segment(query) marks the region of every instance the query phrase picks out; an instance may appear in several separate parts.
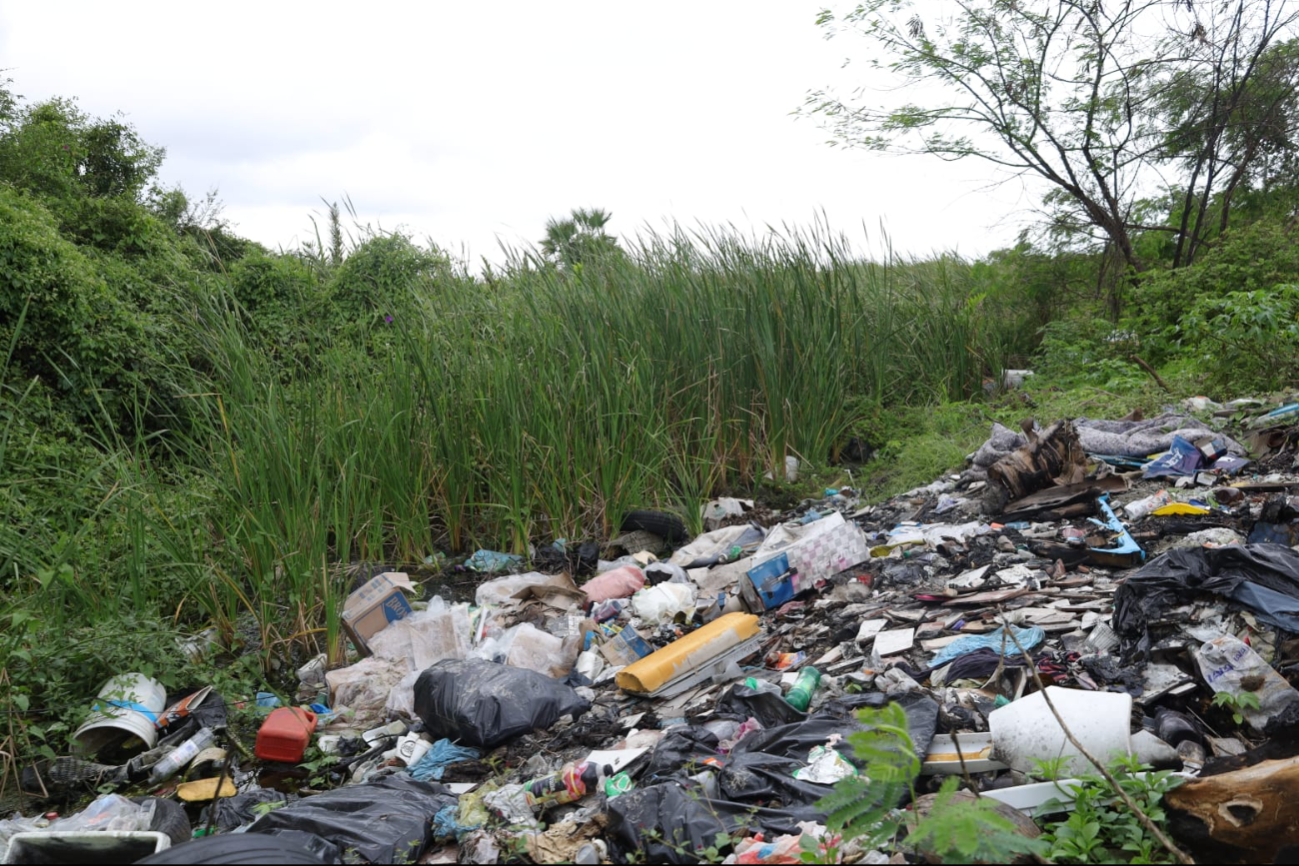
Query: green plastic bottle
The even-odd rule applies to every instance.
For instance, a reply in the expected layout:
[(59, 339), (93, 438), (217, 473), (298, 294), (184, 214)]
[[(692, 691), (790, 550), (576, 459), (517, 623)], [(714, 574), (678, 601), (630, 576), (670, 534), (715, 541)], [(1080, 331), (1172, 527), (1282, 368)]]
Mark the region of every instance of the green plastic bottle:
[(821, 678), (821, 674), (816, 668), (809, 666), (803, 668), (793, 686), (785, 698), (789, 704), (800, 711), (804, 712), (808, 709), (813, 695), (819, 685)]

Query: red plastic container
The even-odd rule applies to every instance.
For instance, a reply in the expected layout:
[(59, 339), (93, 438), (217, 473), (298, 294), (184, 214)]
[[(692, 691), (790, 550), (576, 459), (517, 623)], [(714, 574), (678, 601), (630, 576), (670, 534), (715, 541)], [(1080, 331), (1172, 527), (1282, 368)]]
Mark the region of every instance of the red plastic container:
[(281, 707), (273, 710), (263, 723), (257, 735), (254, 752), (257, 758), (268, 761), (291, 763), (300, 763), (317, 723), (317, 716), (310, 711), (299, 707)]

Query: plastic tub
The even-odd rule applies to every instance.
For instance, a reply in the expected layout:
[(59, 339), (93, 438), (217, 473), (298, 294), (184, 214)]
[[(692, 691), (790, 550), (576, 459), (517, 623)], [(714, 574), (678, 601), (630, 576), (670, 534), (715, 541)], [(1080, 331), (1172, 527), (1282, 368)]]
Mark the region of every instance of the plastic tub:
[(71, 832), (19, 832), (11, 837), (4, 864), (131, 864), (149, 855), (166, 850), (171, 846), (171, 840), (165, 833), (154, 831), (79, 831)]
[(128, 673), (111, 677), (100, 690), (91, 715), (75, 732), (72, 739), (78, 752), (96, 754), (113, 743), (134, 736), (143, 741), (147, 750), (153, 748), (157, 742), (157, 719), (166, 707), (166, 691), (160, 683), (141, 673)]

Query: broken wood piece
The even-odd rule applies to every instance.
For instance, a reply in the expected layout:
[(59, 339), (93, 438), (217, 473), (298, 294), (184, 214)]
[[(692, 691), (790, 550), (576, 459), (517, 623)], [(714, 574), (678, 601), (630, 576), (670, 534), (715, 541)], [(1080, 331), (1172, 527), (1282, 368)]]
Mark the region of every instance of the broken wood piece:
[(1299, 811), (1293, 807), (1299, 799), (1299, 762), (1298, 758), (1270, 760), (1242, 769), (1190, 781), (1166, 793), (1164, 800), (1170, 819), (1170, 829), (1184, 846), (1194, 851), (1201, 862), (1274, 863), (1285, 857), (1290, 860), (1299, 850)]

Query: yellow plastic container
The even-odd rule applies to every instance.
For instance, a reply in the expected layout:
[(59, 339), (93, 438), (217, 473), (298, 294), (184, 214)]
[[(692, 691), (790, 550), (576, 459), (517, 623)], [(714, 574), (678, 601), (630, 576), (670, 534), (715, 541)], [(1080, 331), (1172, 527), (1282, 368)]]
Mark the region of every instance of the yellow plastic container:
[(616, 674), (615, 681), (618, 687), (628, 692), (647, 694), (654, 692), (675, 678), (702, 666), (719, 655), (751, 638), (759, 632), (759, 618), (754, 614), (730, 613), (661, 649), (635, 662)]

